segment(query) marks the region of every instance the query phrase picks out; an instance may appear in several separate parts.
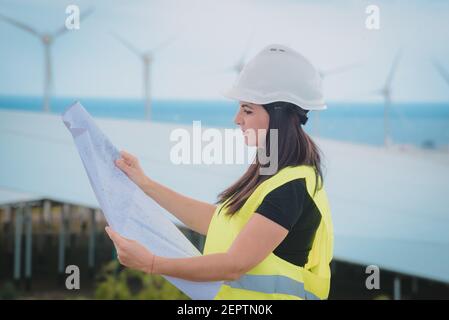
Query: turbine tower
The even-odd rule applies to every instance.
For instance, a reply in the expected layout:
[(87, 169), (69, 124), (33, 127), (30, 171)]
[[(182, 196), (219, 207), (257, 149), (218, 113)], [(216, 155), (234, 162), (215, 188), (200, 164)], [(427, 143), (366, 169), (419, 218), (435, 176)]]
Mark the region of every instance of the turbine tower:
[(117, 40), (138, 57), (142, 60), (143, 74), (143, 96), (145, 104), (145, 119), (150, 120), (151, 116), (151, 67), (156, 53), (166, 47), (174, 41), (176, 37), (174, 36), (170, 38), (164, 42), (160, 44), (151, 50), (145, 51), (141, 51), (139, 50), (129, 42), (115, 33), (111, 33), (113, 37)]
[(391, 108), (391, 96), (392, 90), (391, 86), (393, 78), (396, 72), (402, 53), (401, 49), (396, 55), (391, 66), (385, 83), (383, 87), (376, 91), (375, 93), (382, 96), (384, 100), (384, 145), (387, 147), (391, 145), (392, 141), (390, 134), (390, 122), (389, 124), (390, 117), (389, 113)]
[[(18, 28), (23, 30), (40, 39), (44, 47), (44, 64), (45, 68), (44, 83), (43, 112), (50, 112), (51, 107), (50, 102), (53, 86), (53, 76), (52, 61), (51, 48), (56, 38), (66, 33), (69, 29), (65, 25), (59, 29), (52, 33), (40, 33), (34, 28), (26, 24), (4, 15), (0, 13), (0, 19)], [(80, 14), (80, 21), (90, 15), (94, 10), (93, 8), (89, 8), (88, 10)]]

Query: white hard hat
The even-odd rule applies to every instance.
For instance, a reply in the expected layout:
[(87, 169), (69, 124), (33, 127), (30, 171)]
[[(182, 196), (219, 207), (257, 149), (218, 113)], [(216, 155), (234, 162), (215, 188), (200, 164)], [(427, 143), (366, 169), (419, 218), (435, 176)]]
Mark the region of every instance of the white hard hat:
[(304, 57), (294, 50), (282, 45), (274, 44), (266, 47), (247, 63), (241, 72), (236, 82), (231, 89), (222, 94), (226, 97), (235, 100), (244, 101), (257, 104), (265, 104), (278, 101), (282, 101), (292, 103), (300, 107), (305, 110), (322, 110), (327, 108), (323, 97), (321, 76), (315, 67)]

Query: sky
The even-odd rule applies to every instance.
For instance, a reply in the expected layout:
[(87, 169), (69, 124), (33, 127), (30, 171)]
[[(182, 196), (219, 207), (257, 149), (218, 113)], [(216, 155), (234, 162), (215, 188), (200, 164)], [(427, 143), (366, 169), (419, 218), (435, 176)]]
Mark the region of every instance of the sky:
[[(138, 98), (142, 96), (142, 61), (113, 37), (110, 33), (116, 33), (144, 52), (174, 37), (170, 45), (155, 53), (151, 71), (152, 97), (156, 99), (222, 99), (220, 92), (231, 86), (237, 75), (227, 69), (243, 55), (247, 61), (269, 43), (279, 43), (289, 46), (303, 54), (318, 68), (325, 71), (348, 65), (355, 66), (347, 72), (326, 76), (324, 86), (326, 99), (333, 101), (380, 101), (380, 97), (374, 92), (383, 86), (395, 55), (401, 48), (402, 56), (392, 83), (392, 96), (395, 101), (406, 102), (428, 101), (432, 102), (449, 101), (449, 86), (434, 68), (432, 61), (437, 60), (449, 73), (449, 1), (383, 1), (343, 0), (339, 1), (235, 0), (211, 1), (197, 0), (129, 1), (109, 0), (85, 1), (67, 0), (0, 0), (0, 13), (32, 26), (40, 32), (53, 32), (63, 26), (67, 15), (64, 11), (68, 5), (77, 4), (81, 11), (93, 6), (95, 10), (93, 14), (81, 22), (81, 28), (66, 33), (56, 40), (52, 47), (54, 74), (54, 95), (76, 97), (109, 97)], [(44, 66), (43, 46), (38, 38), (0, 20), (0, 95), (41, 95), (43, 90)], [(371, 4), (379, 7), (380, 26), (378, 30), (368, 30), (364, 24), (368, 16), (365, 9)]]

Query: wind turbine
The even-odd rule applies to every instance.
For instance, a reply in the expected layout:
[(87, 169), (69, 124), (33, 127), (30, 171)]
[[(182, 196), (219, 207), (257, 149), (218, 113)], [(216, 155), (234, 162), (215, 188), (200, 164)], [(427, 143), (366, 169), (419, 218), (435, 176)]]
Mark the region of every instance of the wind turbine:
[(444, 79), (447, 84), (449, 85), (449, 73), (447, 71), (438, 61), (434, 60), (433, 63), (433, 64), (435, 68), (443, 79)]
[[(52, 92), (53, 82), (52, 58), (51, 51), (51, 47), (55, 39), (60, 36), (66, 33), (69, 29), (64, 25), (59, 29), (52, 33), (39, 33), (36, 29), (31, 27), (26, 24), (4, 15), (0, 13), (0, 19), (39, 38), (44, 46), (44, 61), (45, 65), (44, 88), (43, 111), (46, 112), (50, 112), (50, 100)], [(93, 8), (89, 8), (88, 10), (80, 14), (80, 20), (86, 17), (91, 14), (94, 10)]]
[(251, 43), (254, 36), (254, 31), (252, 31), (246, 42), (245, 46), (239, 58), (230, 66), (225, 69), (225, 71), (234, 73), (237, 75), (239, 75), (243, 68), (244, 68), (246, 59), (250, 48), (250, 43)]
[(124, 46), (141, 59), (143, 68), (143, 94), (145, 105), (145, 118), (150, 121), (151, 109), (151, 72), (151, 66), (154, 60), (155, 54), (173, 42), (177, 38), (174, 36), (163, 42), (154, 48), (150, 50), (146, 51), (141, 51), (139, 50), (129, 42), (115, 33), (111, 33), (114, 38), (124, 45)]
[(330, 75), (332, 75), (342, 73), (360, 66), (359, 62), (358, 64), (354, 63), (354, 64), (340, 66), (332, 69), (324, 70), (321, 69), (318, 71), (322, 79), (323, 80)]
[(231, 67), (227, 69), (229, 70), (237, 74), (237, 76), (241, 72), (245, 65), (245, 61), (247, 56), (248, 48), (248, 46), (247, 45), (244, 51), (243, 51), (241, 55), (231, 66)]
[(384, 146), (390, 146), (392, 141), (390, 136), (389, 113), (391, 106), (391, 93), (392, 91), (391, 84), (396, 71), (402, 54), (402, 50), (400, 50), (396, 55), (390, 68), (390, 70), (385, 83), (383, 87), (375, 91), (376, 94), (383, 96), (384, 102)]
[[(328, 76), (346, 72), (360, 66), (360, 64), (349, 64), (351, 65), (346, 65), (337, 67), (332, 69), (325, 70), (319, 69), (318, 72), (323, 82)], [(315, 114), (315, 123), (314, 123), (316, 135), (319, 136), (320, 116), (320, 111), (316, 111)]]

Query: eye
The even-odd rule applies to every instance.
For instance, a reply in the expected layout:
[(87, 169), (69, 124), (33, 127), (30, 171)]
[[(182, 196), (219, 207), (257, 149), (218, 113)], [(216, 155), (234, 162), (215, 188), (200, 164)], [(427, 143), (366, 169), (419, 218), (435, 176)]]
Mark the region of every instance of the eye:
[(247, 114), (252, 114), (252, 111), (244, 110), (243, 111)]

